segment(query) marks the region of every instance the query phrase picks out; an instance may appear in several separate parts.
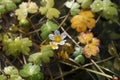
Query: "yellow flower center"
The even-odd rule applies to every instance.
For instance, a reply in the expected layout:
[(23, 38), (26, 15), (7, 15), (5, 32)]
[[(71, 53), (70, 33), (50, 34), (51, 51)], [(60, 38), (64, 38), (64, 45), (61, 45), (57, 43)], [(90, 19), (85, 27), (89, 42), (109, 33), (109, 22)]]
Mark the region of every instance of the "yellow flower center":
[(61, 42), (62, 41), (62, 37), (60, 36), (55, 36), (53, 40), (55, 42)]

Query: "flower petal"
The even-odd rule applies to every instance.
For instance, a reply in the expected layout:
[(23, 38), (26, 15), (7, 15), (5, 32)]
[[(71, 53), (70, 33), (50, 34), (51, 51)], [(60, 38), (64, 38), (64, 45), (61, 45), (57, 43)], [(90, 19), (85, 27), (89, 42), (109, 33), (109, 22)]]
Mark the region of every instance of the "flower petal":
[(49, 34), (49, 39), (52, 40), (53, 40), (55, 35), (53, 34)]
[(57, 44), (61, 45), (64, 45), (66, 41), (67, 40), (64, 40), (59, 43)]
[(63, 40), (66, 36), (66, 33), (64, 31), (61, 35), (61, 36)]
[(60, 35), (60, 32), (58, 30), (54, 30), (56, 31), (54, 32), (55, 36)]

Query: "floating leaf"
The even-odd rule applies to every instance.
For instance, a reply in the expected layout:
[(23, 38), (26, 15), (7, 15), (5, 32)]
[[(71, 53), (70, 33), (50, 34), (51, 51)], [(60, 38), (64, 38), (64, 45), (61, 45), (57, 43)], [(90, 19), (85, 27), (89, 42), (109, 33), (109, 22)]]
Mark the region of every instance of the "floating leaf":
[(103, 0), (103, 6), (106, 7), (113, 5), (114, 4), (110, 1), (112, 0)]
[(15, 3), (20, 3), (22, 1), (20, 0), (11, 0)]
[(10, 75), (10, 78), (7, 80), (25, 80), (20, 77), (22, 76), (17, 75)]
[(50, 21), (47, 21), (45, 25), (44, 23), (41, 28), (42, 34), (41, 32), (41, 36), (43, 39), (47, 39), (49, 34), (53, 32), (51, 31), (54, 31), (58, 29), (58, 25)]
[(51, 47), (49, 46), (51, 45), (45, 45), (47, 46), (43, 46), (41, 49), (41, 52), (38, 52), (31, 55), (30, 56), (28, 60), (31, 62), (34, 62), (34, 64), (41, 64), (41, 62), (48, 63), (46, 62), (50, 62), (50, 57), (53, 57), (54, 55), (54, 53)]
[(117, 9), (114, 7), (107, 7), (103, 10), (102, 14), (102, 18), (103, 17), (106, 19), (115, 19), (117, 17), (118, 13)]
[(21, 53), (25, 55), (28, 55), (28, 53), (30, 50), (30, 48), (28, 47), (32, 46), (32, 44), (31, 40), (30, 40), (27, 38), (22, 38), (18, 37), (14, 39), (8, 38), (8, 36), (4, 36), (3, 43), (3, 49), (6, 53), (7, 55), (11, 55), (16, 57), (17, 56)]
[(49, 62), (50, 62), (50, 57), (53, 57), (54, 55), (54, 53), (50, 45), (47, 45), (42, 48), (41, 49), (41, 54), (42, 52), (41, 57), (42, 61), (46, 63)]
[(42, 53), (38, 52), (30, 55), (28, 60), (29, 62), (33, 62), (35, 64), (41, 64), (41, 54)]
[(0, 80), (7, 80), (7, 77), (3, 75), (0, 75)]
[(103, 10), (103, 2), (100, 0), (96, 0), (90, 5), (92, 6), (90, 6), (93, 12), (98, 12), (102, 10)]
[(43, 15), (47, 13), (47, 8), (45, 7), (40, 7), (39, 10), (41, 13)]
[(4, 14), (6, 12), (5, 7), (4, 5), (0, 5), (0, 14)]
[(80, 11), (79, 7), (81, 6), (76, 2), (73, 1), (75, 0), (71, 1), (67, 1), (65, 4), (66, 7), (71, 9), (70, 10), (71, 15), (75, 15), (79, 13)]
[(17, 6), (16, 5), (16, 4), (11, 1), (11, 2), (6, 3), (5, 6), (5, 7), (7, 11), (11, 11), (15, 10)]
[(77, 55), (82, 55), (82, 51), (83, 53), (82, 49), (83, 51), (82, 47), (78, 48), (80, 47), (76, 47), (75, 49), (75, 53), (74, 51), (73, 55), (75, 57), (79, 56)]
[[(56, 8), (51, 8), (47, 11), (46, 16), (49, 20), (50, 19), (54, 18), (58, 18), (60, 13)], [(53, 12), (53, 13), (52, 14), (52, 12)]]
[(18, 20), (25, 19), (26, 19), (26, 18), (28, 14), (28, 13), (32, 13), (32, 14), (37, 12), (38, 11), (38, 7), (36, 3), (34, 2), (26, 3), (28, 2), (22, 2), (19, 6), (19, 7), (20, 8), (16, 9), (15, 14), (16, 15), (18, 16)]
[(38, 11), (38, 7), (36, 3), (32, 2), (29, 2), (31, 3), (27, 3), (29, 4), (27, 9), (29, 13), (36, 13)]
[(18, 75), (19, 74), (17, 69), (13, 66), (7, 66), (9, 67), (5, 67), (4, 70), (5, 74), (12, 75)]
[(42, 73), (40, 71), (39, 73), (34, 75), (30, 77), (29, 76), (29, 80), (44, 80), (44, 77)]
[[(41, 5), (43, 6), (40, 6), (39, 11), (42, 15), (47, 15), (45, 16), (49, 19), (55, 18), (58, 18), (60, 13), (56, 8), (53, 8), (54, 4), (54, 0), (45, 0), (47, 1), (43, 0), (45, 1), (41, 1)], [(50, 13), (53, 12), (55, 13)]]
[(85, 8), (89, 8), (93, 0), (83, 0), (81, 4), (81, 7), (85, 9)]
[(32, 65), (32, 63), (29, 63), (24, 65), (22, 70), (20, 70), (20, 75), (23, 77), (29, 77), (39, 73), (40, 72), (40, 68), (39, 65)]
[(85, 63), (85, 59), (83, 55), (78, 55), (78, 56), (74, 58), (76, 59), (74, 59), (76, 63), (79, 63), (84, 64)]
[(94, 13), (93, 15), (92, 11), (88, 10), (81, 10), (79, 14), (80, 15), (75, 15), (71, 20), (71, 24), (72, 22), (71, 26), (74, 30), (75, 28), (77, 32), (84, 32), (88, 29), (87, 28), (91, 29), (95, 27), (96, 22), (94, 18)]

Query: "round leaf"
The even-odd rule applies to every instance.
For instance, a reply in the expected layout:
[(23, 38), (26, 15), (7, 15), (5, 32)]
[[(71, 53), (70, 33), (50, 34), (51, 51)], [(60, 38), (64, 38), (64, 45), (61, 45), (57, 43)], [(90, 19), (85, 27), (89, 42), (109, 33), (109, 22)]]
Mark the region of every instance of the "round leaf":
[(76, 63), (79, 63), (84, 64), (85, 60), (85, 59), (83, 55), (79, 55), (74, 59)]

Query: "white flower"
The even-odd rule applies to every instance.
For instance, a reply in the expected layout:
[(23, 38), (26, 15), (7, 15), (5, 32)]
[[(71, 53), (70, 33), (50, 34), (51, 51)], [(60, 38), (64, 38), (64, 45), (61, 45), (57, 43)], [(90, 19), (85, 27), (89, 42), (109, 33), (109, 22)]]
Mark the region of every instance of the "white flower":
[(56, 46), (60, 45), (64, 45), (66, 41), (67, 40), (64, 40), (66, 36), (66, 34), (64, 32), (60, 34), (61, 33), (57, 30), (53, 33), (55, 34), (49, 34), (49, 39), (53, 41), (49, 44), (54, 44), (54, 47), (56, 44)]

